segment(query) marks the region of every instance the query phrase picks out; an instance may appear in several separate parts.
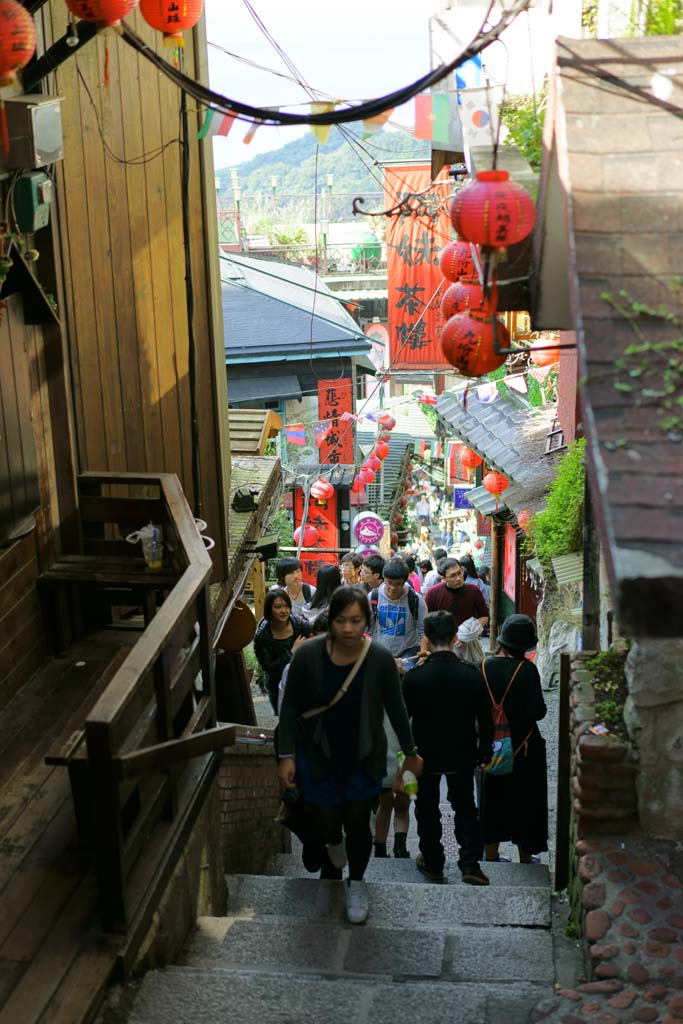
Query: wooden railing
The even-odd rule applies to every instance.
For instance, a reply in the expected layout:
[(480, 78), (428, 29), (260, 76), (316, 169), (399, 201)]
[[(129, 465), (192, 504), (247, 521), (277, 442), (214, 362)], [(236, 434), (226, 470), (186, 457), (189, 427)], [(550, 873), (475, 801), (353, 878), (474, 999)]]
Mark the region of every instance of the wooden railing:
[(98, 881), (102, 927), (110, 931), (141, 930), (153, 905), (174, 866), (185, 835), (190, 830), (216, 769), (216, 758), (209, 754), (231, 741), (230, 729), (216, 726), (216, 707), (209, 618), (208, 588), (212, 565), (177, 477), (173, 475), (87, 474), (79, 478), (83, 555), (95, 555), (108, 565), (126, 554), (125, 533), (151, 519), (163, 532), (165, 574), (176, 574), (176, 581), (85, 720), (85, 739), (82, 762), (91, 801), (93, 851)]

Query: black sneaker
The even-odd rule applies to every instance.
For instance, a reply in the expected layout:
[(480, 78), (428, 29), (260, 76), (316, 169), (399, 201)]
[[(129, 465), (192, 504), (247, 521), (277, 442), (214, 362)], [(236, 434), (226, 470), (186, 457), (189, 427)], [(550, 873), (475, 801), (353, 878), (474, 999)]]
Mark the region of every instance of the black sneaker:
[(489, 879), (480, 868), (479, 863), (473, 866), (462, 870), (462, 882), (473, 885), (487, 886), (491, 883)]
[(415, 861), (416, 866), (420, 872), (424, 875), (431, 881), (440, 884), (446, 883), (447, 879), (442, 869), (438, 869), (428, 866), (422, 854), (418, 854)]

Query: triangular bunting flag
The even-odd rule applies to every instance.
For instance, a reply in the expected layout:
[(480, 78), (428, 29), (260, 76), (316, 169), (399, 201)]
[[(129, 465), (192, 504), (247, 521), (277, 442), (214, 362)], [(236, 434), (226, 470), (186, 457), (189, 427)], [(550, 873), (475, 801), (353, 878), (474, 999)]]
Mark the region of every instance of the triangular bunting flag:
[(390, 108), (377, 115), (362, 121), (362, 140), (366, 139), (383, 127), (392, 115), (394, 108)]
[(542, 384), (550, 373), (553, 366), (549, 365), (547, 366), (530, 368), (528, 371), (531, 376), (540, 384)]
[(476, 388), (478, 396), (480, 402), (486, 404), (490, 403), (496, 400), (498, 394), (496, 382), (491, 382), (479, 386)]
[(314, 423), (314, 437), (316, 445), (319, 449), (330, 432), (332, 425), (331, 418)]
[(515, 374), (505, 378), (505, 382), (509, 388), (522, 394), (526, 394), (528, 390), (527, 382), (524, 374)]
[[(325, 125), (311, 124), (310, 127), (319, 145), (325, 145), (329, 137), (332, 125), (326, 124)], [(313, 115), (334, 111), (336, 103), (332, 102), (313, 102), (311, 105), (311, 112)]]
[(206, 112), (204, 120), (196, 138), (200, 140), (206, 137), (227, 137), (235, 120), (235, 115), (229, 113), (225, 113), (209, 108)]
[(253, 122), (242, 140), (244, 144), (250, 144), (252, 141), (258, 129), (262, 124), (259, 122)]

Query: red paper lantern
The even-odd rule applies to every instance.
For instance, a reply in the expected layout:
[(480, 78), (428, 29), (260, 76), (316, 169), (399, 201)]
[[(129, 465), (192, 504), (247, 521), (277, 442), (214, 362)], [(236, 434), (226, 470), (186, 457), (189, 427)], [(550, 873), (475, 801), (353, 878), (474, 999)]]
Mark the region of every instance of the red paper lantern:
[(364, 465), (371, 470), (376, 473), (381, 468), (382, 464), (382, 460), (375, 455), (371, 454), (366, 460)]
[(402, 525), (403, 521), (403, 517), (400, 513), (396, 513), (394, 517), (394, 523), (398, 526)]
[(482, 464), (483, 460), (476, 452), (469, 448), (465, 448), (462, 453), (460, 459), (462, 466), (467, 469), (475, 469)]
[(377, 422), (383, 427), (385, 431), (392, 431), (396, 425), (396, 421), (389, 413), (385, 413), (378, 417)]
[(375, 472), (367, 466), (363, 466), (359, 472), (358, 476), (364, 484), (369, 484), (374, 482), (375, 478)]
[(530, 352), (531, 361), (539, 367), (552, 365), (559, 362), (560, 354), (558, 346), (548, 347), (549, 344), (547, 340), (540, 339), (532, 345)]
[[(311, 547), (315, 545), (319, 538), (319, 532), (315, 527), (309, 524), (306, 524), (303, 530), (303, 547)], [(301, 526), (294, 530), (294, 540), (297, 545), (300, 543), (301, 533)]]
[(318, 500), (327, 500), (334, 495), (334, 486), (327, 480), (323, 478), (320, 478), (311, 485), (310, 496)]
[(455, 282), (464, 276), (472, 276), (476, 271), (469, 244), (461, 241), (454, 241), (445, 246), (440, 255), (439, 265), (444, 277), (450, 281)]
[(400, 502), (399, 503), (401, 508), (405, 508), (407, 504), (407, 498), (405, 495), (400, 498)]
[(378, 442), (382, 442), (387, 443), (391, 438), (390, 432), (384, 432), (384, 431), (378, 434)]
[[(467, 313), (454, 314), (448, 321), (441, 332), (441, 344), (444, 357), (464, 376), (477, 377), (495, 370), (504, 364), (506, 355), (496, 353), (494, 346), (493, 328), (490, 321), (478, 319)], [(497, 334), (499, 347), (505, 348), (509, 347), (509, 335), (503, 324), (497, 323)]]
[(384, 460), (389, 455), (390, 451), (389, 445), (385, 443), (380, 441), (375, 446), (373, 450), (373, 454), (377, 456), (380, 460)]
[(522, 509), (517, 515), (517, 522), (520, 529), (526, 531), (528, 527), (532, 517), (531, 512), (527, 509)]
[(502, 493), (509, 486), (509, 482), (505, 476), (495, 471), (490, 471), (483, 478), (482, 484), (489, 493), (497, 496)]
[(535, 219), (535, 206), (530, 194), (518, 183), (510, 181), (508, 172), (500, 170), (477, 171), (476, 180), (456, 194), (451, 205), (451, 221), (457, 233), (468, 242), (494, 248), (505, 248), (522, 240), (532, 231)]
[(121, 19), (129, 14), (137, 6), (138, 0), (66, 0), (67, 7), (76, 17), (84, 21), (93, 22), (102, 27), (111, 27), (119, 24)]
[(459, 312), (471, 312), (486, 316), (490, 316), (497, 309), (497, 289), (495, 285), (486, 299), (484, 291), (477, 278), (464, 278), (450, 286), (444, 293), (441, 304), (441, 310), (445, 320)]
[(398, 543), (398, 535), (395, 531), (391, 533), (391, 543), (392, 547), (396, 547)]
[(25, 67), (35, 52), (36, 38), (33, 18), (23, 6), (15, 0), (0, 0), (0, 86), (11, 85), (16, 79), (17, 73)]
[(475, 549), (480, 550), (484, 547), (484, 543), (479, 539), (474, 542), (474, 545)]
[(359, 496), (363, 494), (364, 490), (364, 484), (360, 477), (361, 476), (356, 476), (353, 481), (350, 487), (350, 491), (355, 494)]
[(184, 46), (183, 31), (191, 30), (197, 23), (201, 17), (203, 6), (203, 0), (140, 0), (140, 10), (143, 17), (150, 26), (164, 33), (164, 46)]

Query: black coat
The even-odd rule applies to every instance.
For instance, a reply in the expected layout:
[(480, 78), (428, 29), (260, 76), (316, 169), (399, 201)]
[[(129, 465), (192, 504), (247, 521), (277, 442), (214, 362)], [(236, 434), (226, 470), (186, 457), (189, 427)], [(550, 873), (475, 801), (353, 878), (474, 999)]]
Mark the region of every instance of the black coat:
[(431, 654), (424, 664), (407, 673), (404, 679), (403, 692), (419, 753), (424, 759), (426, 772), (450, 772), (466, 769), (471, 770), (478, 761), (488, 761), (492, 755), (493, 725), (490, 705), (481, 674), (477, 669), (463, 662), (451, 651), (438, 651)]
[(254, 653), (264, 673), (266, 688), (269, 694), (277, 693), (279, 682), (285, 667), (290, 661), (292, 657), (292, 648), (295, 641), (299, 636), (308, 637), (311, 632), (311, 625), (309, 620), (291, 613), (290, 618), (293, 629), (292, 636), (282, 640), (274, 639), (269, 621), (264, 618), (258, 624), (254, 640)]

